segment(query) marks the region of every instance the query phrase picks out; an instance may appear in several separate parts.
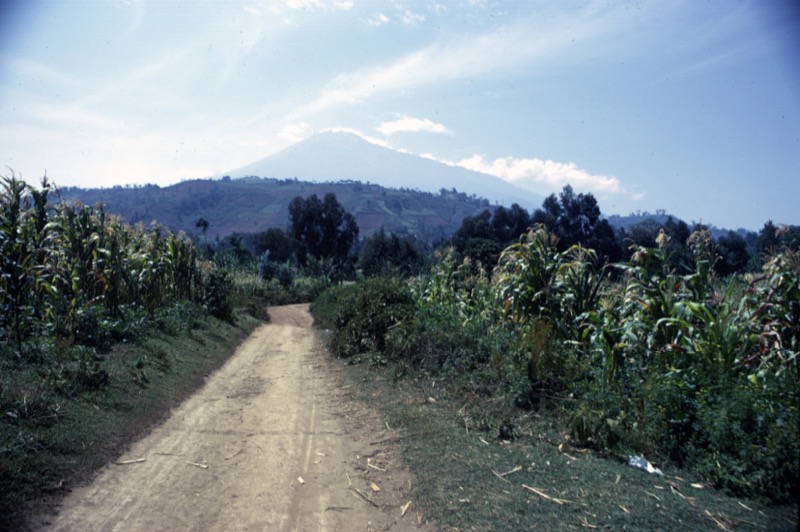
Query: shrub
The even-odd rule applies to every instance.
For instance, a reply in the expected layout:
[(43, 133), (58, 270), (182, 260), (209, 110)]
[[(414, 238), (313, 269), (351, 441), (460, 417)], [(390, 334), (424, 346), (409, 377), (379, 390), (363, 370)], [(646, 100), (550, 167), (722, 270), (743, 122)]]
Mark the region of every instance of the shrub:
[(315, 315), (321, 323), (329, 325), (333, 329), (330, 344), (331, 349), (337, 356), (346, 357), (370, 351), (384, 351), (386, 344), (386, 337), (390, 328), (396, 327), (413, 314), (414, 302), (408, 285), (400, 279), (392, 278), (373, 278), (358, 284), (347, 285), (330, 290), (314, 307)]
[(662, 231), (657, 240), (658, 248), (636, 248), (631, 263), (616, 265), (621, 274), (613, 280), (596, 266), (593, 253), (577, 246), (559, 252), (555, 238), (540, 226), (503, 251), (491, 283), (466, 260), (459, 264), (450, 253), (438, 256), (431, 274), (408, 285), (398, 279), (381, 278), (327, 290), (312, 307), (319, 324), (331, 329), (331, 347), (339, 357), (379, 350), (384, 358), (471, 383), (493, 376), (491, 391), (504, 390), (520, 407), (553, 407), (568, 418), (574, 441), (600, 449), (632, 452), (690, 468), (721, 488), (739, 496), (762, 496), (778, 503), (800, 497), (800, 361), (798, 356), (800, 309), (800, 254), (787, 250), (766, 260), (762, 277), (719, 279), (713, 275), (714, 248), (708, 232), (697, 231), (689, 241), (695, 268), (682, 276), (675, 273), (668, 259), (668, 239)]
[(214, 268), (209, 272), (205, 282), (202, 303), (206, 312), (219, 319), (229, 322), (233, 322), (233, 307), (231, 301), (231, 296), (233, 289), (233, 281), (230, 276), (228, 271), (220, 268)]
[(386, 354), (389, 359), (403, 362), (435, 372), (454, 369), (465, 370), (474, 369), (478, 362), (485, 362), (488, 358), (488, 353), (481, 353), (480, 344), (484, 332), (472, 324), (465, 324), (452, 308), (440, 307), (419, 310), (386, 334)]

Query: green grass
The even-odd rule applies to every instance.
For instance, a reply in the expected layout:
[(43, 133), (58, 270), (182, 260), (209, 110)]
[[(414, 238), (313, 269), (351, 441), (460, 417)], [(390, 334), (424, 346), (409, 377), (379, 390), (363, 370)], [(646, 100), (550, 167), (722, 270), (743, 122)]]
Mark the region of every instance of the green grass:
[(31, 516), (49, 512), (69, 490), (89, 480), (98, 469), (121, 454), (129, 443), (144, 435), (169, 414), (170, 410), (203, 384), (206, 377), (228, 359), (236, 347), (260, 322), (248, 314), (238, 313), (235, 325), (199, 314), (185, 322), (185, 326), (152, 331), (137, 341), (117, 344), (97, 361), (108, 376), (108, 384), (95, 390), (80, 388), (45, 390), (40, 385), (42, 368), (31, 365), (3, 367), (0, 430), (0, 530), (28, 528)]
[[(347, 366), (347, 373), (355, 397), (379, 409), (391, 427), (399, 432), (404, 460), (416, 476), (415, 507), (446, 530), (520, 530), (536, 528), (547, 530), (598, 528), (645, 530), (719, 530), (723, 528), (741, 530), (797, 530), (797, 509), (792, 507), (771, 507), (757, 501), (734, 499), (708, 487), (695, 488), (703, 482), (684, 471), (666, 469), (664, 478), (626, 466), (623, 457), (610, 457), (576, 452), (560, 453), (558, 446), (570, 430), (556, 419), (518, 411), (516, 415), (490, 400), (468, 400), (429, 377), (390, 365), (374, 366), (363, 363)], [(499, 438), (500, 427), (507, 429), (513, 424), (514, 441), (507, 442)], [(536, 488), (551, 500), (524, 487)], [(566, 501), (560, 504), (551, 499)]]

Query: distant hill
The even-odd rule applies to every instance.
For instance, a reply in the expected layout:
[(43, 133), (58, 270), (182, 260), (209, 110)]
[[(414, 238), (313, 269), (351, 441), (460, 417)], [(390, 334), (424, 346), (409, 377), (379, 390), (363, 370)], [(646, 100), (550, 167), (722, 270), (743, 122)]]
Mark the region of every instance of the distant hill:
[[(200, 237), (195, 223), (201, 217), (210, 222), (207, 239), (223, 238), (232, 234), (259, 232), (274, 227), (285, 229), (288, 225), (288, 205), (294, 197), (315, 194), (321, 198), (327, 193), (334, 193), (343, 207), (354, 215), (360, 229), (360, 237), (368, 236), (383, 226), (385, 230), (401, 235), (409, 234), (429, 243), (448, 237), (460, 227), (464, 217), (476, 215), (487, 208), (494, 208), (487, 199), (450, 190), (434, 193), (403, 189), (394, 189), (359, 182), (313, 183), (293, 179), (249, 178), (234, 179), (228, 177), (218, 180), (193, 180), (166, 187), (153, 185), (116, 187), (103, 189), (61, 188), (64, 199), (76, 199), (88, 205), (103, 204), (107, 210), (132, 223), (157, 221), (173, 230), (181, 230), (194, 237)], [(663, 211), (635, 213), (626, 216), (612, 215), (607, 217), (613, 227), (629, 231), (635, 225), (644, 223), (662, 226), (669, 215)], [(710, 225), (713, 235), (718, 238), (728, 232)], [(542, 205), (526, 208), (531, 213)], [(739, 230), (740, 235), (747, 236), (747, 232)]]
[(491, 202), (506, 206), (516, 203), (530, 211), (541, 206), (544, 197), (516, 186), (495, 176), (445, 164), (421, 157), (401, 152), (373, 144), (352, 133), (324, 132), (312, 136), (278, 153), (243, 167), (223, 174), (233, 178), (253, 176), (279, 178), (296, 178), (302, 181), (342, 181), (351, 180), (391, 187), (438, 193), (441, 189), (456, 190), (487, 199)]
[(382, 227), (397, 234), (412, 234), (428, 242), (448, 236), (460, 226), (464, 217), (474, 215), (494, 204), (509, 206), (515, 202), (530, 211), (541, 206), (544, 197), (515, 186), (494, 176), (479, 173), (375, 145), (354, 134), (328, 132), (315, 135), (279, 153), (212, 179), (186, 181), (169, 187), (151, 185), (102, 189), (65, 188), (62, 194), (88, 204), (103, 203), (108, 210), (133, 223), (157, 221), (171, 228), (193, 235), (197, 233), (196, 222), (201, 217), (209, 222), (208, 238), (224, 237), (233, 233), (257, 232), (272, 227), (285, 228), (288, 224), (288, 205), (294, 197), (334, 193), (342, 205), (355, 216), (363, 237)]
[[(92, 189), (66, 188), (61, 191), (67, 199), (74, 198), (91, 205), (100, 202), (110, 211), (133, 223), (157, 221), (174, 230), (182, 230), (191, 235), (197, 235), (196, 221), (201, 217), (209, 222), (208, 238), (224, 237), (234, 233), (258, 232), (273, 227), (284, 228), (288, 227), (288, 205), (294, 197), (334, 193), (342, 205), (355, 216), (363, 237), (382, 227), (397, 234), (412, 234), (425, 241), (431, 242), (447, 237), (458, 229), (466, 216), (472, 216), (489, 207), (517, 203), (531, 213), (542, 206), (544, 197), (515, 186), (499, 178), (400, 152), (373, 144), (354, 134), (328, 132), (317, 134), (274, 155), (214, 178), (187, 181), (167, 187), (152, 185)], [(627, 216), (607, 216), (612, 226), (626, 229), (643, 222), (663, 224), (668, 216), (663, 210), (655, 213), (638, 213)], [(723, 232), (711, 226), (716, 236)]]
[[(607, 217), (611, 225), (616, 228), (628, 231), (633, 227), (640, 224), (651, 224), (659, 226), (664, 225), (671, 216), (675, 222), (680, 221), (679, 217), (667, 213), (663, 210), (657, 210), (655, 214), (647, 212), (632, 213), (626, 216), (615, 215), (611, 215)], [(703, 226), (710, 230), (714, 239), (717, 239), (725, 235), (729, 232), (729, 228), (721, 228), (711, 224), (703, 222)], [(745, 237), (754, 232), (740, 228), (733, 231), (741, 236)], [(684, 220), (691, 230), (696, 227), (697, 223), (693, 221)]]
[(209, 222), (208, 238), (224, 237), (234, 233), (258, 232), (273, 227), (284, 229), (288, 226), (288, 205), (294, 197), (316, 194), (321, 198), (327, 193), (334, 193), (343, 207), (354, 215), (359, 226), (361, 236), (367, 236), (381, 227), (397, 234), (413, 234), (422, 239), (431, 242), (448, 236), (460, 226), (464, 217), (477, 214), (490, 205), (488, 200), (450, 190), (436, 193), (393, 189), (356, 182), (330, 183), (312, 183), (289, 179), (246, 178), (242, 179), (224, 178), (220, 180), (193, 180), (166, 187), (152, 185), (98, 189), (65, 188), (60, 191), (65, 199), (76, 199), (88, 205), (102, 203), (107, 210), (132, 223), (156, 221), (174, 230), (182, 230), (195, 237), (199, 232), (195, 224), (202, 217)]

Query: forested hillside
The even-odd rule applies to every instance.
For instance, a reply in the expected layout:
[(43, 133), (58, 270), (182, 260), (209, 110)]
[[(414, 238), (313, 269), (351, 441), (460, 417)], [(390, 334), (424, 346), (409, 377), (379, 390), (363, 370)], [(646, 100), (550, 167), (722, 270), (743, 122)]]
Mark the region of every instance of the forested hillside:
[(107, 209), (131, 223), (156, 221), (174, 230), (182, 230), (191, 235), (200, 233), (195, 224), (201, 218), (208, 222), (207, 237), (211, 239), (220, 238), (236, 233), (256, 233), (274, 227), (286, 229), (289, 218), (289, 204), (294, 197), (334, 193), (346, 210), (354, 215), (362, 236), (369, 235), (381, 227), (395, 234), (412, 234), (425, 241), (433, 241), (449, 235), (459, 227), (463, 219), (489, 207), (488, 201), (451, 190), (435, 194), (403, 189), (392, 189), (356, 182), (321, 183), (259, 178), (227, 179), (217, 180), (193, 180), (162, 188), (155, 185), (98, 189), (63, 188), (61, 192), (65, 199), (74, 198), (89, 206), (101, 202)]

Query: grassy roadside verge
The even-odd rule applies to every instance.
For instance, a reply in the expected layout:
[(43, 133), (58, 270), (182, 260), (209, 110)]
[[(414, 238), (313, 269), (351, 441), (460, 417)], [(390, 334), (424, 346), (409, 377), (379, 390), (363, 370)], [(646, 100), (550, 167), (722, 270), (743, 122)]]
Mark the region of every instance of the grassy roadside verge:
[[(204, 315), (195, 315), (181, 327), (154, 331), (133, 342), (117, 344), (109, 352), (102, 355), (102, 365), (108, 381), (94, 390), (87, 389), (50, 397), (39, 416), (35, 412), (24, 419), (3, 419), (0, 426), (0, 530), (26, 529), (31, 526), (32, 517), (49, 513), (70, 489), (89, 480), (99, 468), (122, 453), (128, 444), (145, 434), (205, 381), (206, 377), (225, 362), (244, 338), (262, 322), (243, 312), (236, 315), (236, 325)], [(19, 373), (15, 378), (36, 380), (38, 376)]]
[(501, 440), (497, 418), (477, 402), (465, 400), (445, 383), (398, 365), (370, 365), (368, 356), (361, 363), (346, 365), (345, 374), (352, 385), (348, 388), (355, 398), (371, 405), (380, 411), (392, 428), (398, 431), (405, 461), (416, 476), (414, 500), (417, 510), (450, 530), (519, 530), (537, 528), (552, 530), (599, 528), (655, 530), (797, 530), (797, 509), (789, 506), (778, 507), (751, 500), (734, 499), (708, 487), (685, 471), (665, 470), (665, 477), (630, 468), (619, 458), (580, 453), (575, 450), (560, 451), (559, 446), (568, 430), (556, 419), (528, 414), (512, 419), (514, 441)]

